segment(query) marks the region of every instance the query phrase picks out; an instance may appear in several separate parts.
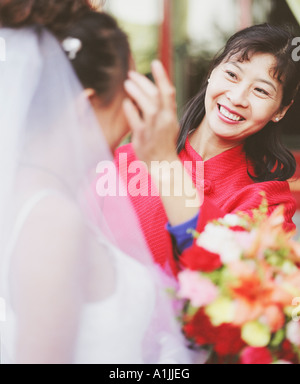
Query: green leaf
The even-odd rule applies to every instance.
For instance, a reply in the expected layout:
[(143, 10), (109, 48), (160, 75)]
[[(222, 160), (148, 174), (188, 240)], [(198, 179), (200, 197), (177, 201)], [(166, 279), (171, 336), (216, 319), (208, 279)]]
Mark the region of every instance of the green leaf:
[(277, 348), (281, 345), (284, 340), (286, 335), (285, 330), (281, 329), (276, 333), (271, 341), (270, 346), (273, 348)]
[(177, 293), (175, 289), (171, 288), (168, 288), (165, 290), (167, 294), (170, 298), (175, 299), (177, 298)]
[(210, 273), (203, 273), (202, 275), (205, 277), (209, 278), (216, 286), (220, 286), (222, 284), (223, 280), (224, 267), (222, 267), (222, 268)]
[(188, 229), (187, 232), (187, 234), (191, 234), (194, 239), (198, 239), (200, 237), (200, 233), (192, 229)]
[(187, 309), (187, 315), (190, 317), (194, 317), (197, 313), (199, 310), (199, 308), (196, 308), (191, 305), (189, 305)]

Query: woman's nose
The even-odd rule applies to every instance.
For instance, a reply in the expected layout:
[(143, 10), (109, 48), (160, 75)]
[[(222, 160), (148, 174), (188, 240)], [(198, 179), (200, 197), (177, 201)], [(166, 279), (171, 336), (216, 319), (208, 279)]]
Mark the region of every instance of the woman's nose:
[(242, 85), (237, 85), (228, 91), (226, 95), (227, 97), (234, 106), (238, 106), (240, 107), (247, 108), (249, 104), (248, 95), (248, 90)]

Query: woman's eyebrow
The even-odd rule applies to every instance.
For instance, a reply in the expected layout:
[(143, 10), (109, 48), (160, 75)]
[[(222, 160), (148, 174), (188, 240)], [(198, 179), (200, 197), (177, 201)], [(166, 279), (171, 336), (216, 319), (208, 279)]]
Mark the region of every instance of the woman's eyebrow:
[[(275, 85), (271, 82), (267, 80), (263, 79), (257, 79), (256, 81), (264, 83), (272, 87), (275, 91), (276, 93), (277, 91), (277, 89)], [(233, 61), (229, 62), (229, 64), (231, 64), (235, 66), (243, 73), (245, 72), (242, 67), (235, 62), (231, 62)]]
[(276, 93), (277, 91), (277, 89), (273, 83), (267, 80), (263, 79), (257, 79), (258, 82), (262, 82), (272, 87), (275, 91)]
[(233, 65), (237, 67), (243, 74), (244, 72), (244, 70), (240, 67), (242, 66), (240, 66), (235, 62), (230, 61), (229, 63), (228, 61), (228, 63)]

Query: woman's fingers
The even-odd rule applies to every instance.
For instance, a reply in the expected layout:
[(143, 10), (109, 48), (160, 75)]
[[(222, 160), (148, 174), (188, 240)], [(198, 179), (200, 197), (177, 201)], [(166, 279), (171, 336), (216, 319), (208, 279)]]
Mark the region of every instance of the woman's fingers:
[[(144, 123), (140, 116), (138, 109), (130, 99), (125, 99), (123, 103), (123, 108), (130, 127), (132, 131), (132, 143), (135, 150), (137, 154), (139, 154), (139, 150), (144, 147), (144, 138), (145, 136)], [(143, 155), (140, 155), (141, 158), (143, 158)]]
[(158, 99), (160, 95), (159, 96), (159, 91), (155, 84), (146, 77), (136, 72), (130, 70), (129, 74), (129, 78), (137, 84), (149, 98), (154, 98)]
[(152, 70), (155, 81), (158, 88), (159, 89), (162, 101), (164, 107), (169, 109), (169, 108), (173, 110), (176, 109), (176, 92), (174, 87), (170, 81), (166, 72), (161, 62), (157, 60), (153, 62), (152, 66)]
[(145, 116), (154, 114), (157, 109), (162, 105), (163, 108), (171, 109), (172, 111), (176, 111), (176, 92), (174, 87), (170, 81), (166, 72), (161, 62), (155, 60), (152, 65), (152, 70), (156, 85), (151, 82), (150, 80), (136, 72), (132, 71), (129, 72), (129, 79), (125, 83), (126, 90), (130, 96), (139, 106)]
[(127, 93), (130, 97), (139, 107), (142, 111), (144, 116), (148, 111), (150, 107), (151, 109), (151, 100), (135, 82), (131, 80), (126, 80), (124, 85)]
[[(129, 79), (125, 83), (125, 88), (129, 96), (124, 102), (124, 111), (129, 124), (133, 133), (132, 141), (137, 157), (141, 160), (149, 164), (153, 161), (161, 161), (172, 158), (177, 157), (176, 148), (176, 142), (179, 128), (176, 114), (174, 110), (175, 100), (175, 92), (165, 73), (161, 64), (159, 64), (161, 68), (154, 71), (159, 87), (146, 78), (136, 73), (129, 73)], [(164, 105), (161, 99), (164, 98)]]
[(125, 115), (130, 126), (133, 131), (136, 131), (143, 128), (143, 121), (136, 106), (134, 104), (130, 99), (125, 99), (123, 103), (123, 107), (125, 114)]
[(130, 97), (132, 98), (139, 107), (142, 112), (143, 116), (145, 120), (153, 120), (158, 112), (160, 108), (160, 94), (158, 88), (150, 80), (143, 76), (135, 72), (131, 71), (129, 74), (129, 79), (125, 83), (125, 88)]

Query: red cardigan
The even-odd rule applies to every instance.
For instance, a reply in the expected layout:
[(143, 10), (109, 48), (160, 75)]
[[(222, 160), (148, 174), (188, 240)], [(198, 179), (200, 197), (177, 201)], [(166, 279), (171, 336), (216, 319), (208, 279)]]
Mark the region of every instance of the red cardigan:
[[(225, 215), (229, 213), (234, 213), (239, 211), (248, 212), (260, 206), (261, 202), (260, 192), (265, 191), (269, 204), (269, 215), (280, 203), (285, 205), (286, 230), (294, 230), (295, 226), (292, 220), (296, 210), (296, 203), (290, 191), (288, 182), (274, 182), (255, 183), (249, 176), (246, 158), (242, 145), (223, 153), (205, 162), (204, 167), (205, 186), (204, 191), (205, 197), (199, 218), (197, 230), (201, 232), (208, 221)], [(173, 254), (172, 239), (166, 228), (168, 220), (160, 198), (151, 196), (150, 190), (151, 186), (151, 178), (148, 174), (149, 193), (145, 196), (130, 197), (134, 206), (140, 221), (145, 236), (156, 262), (165, 268), (169, 265), (174, 273), (178, 272), (178, 267), (175, 262)], [(132, 145), (130, 144), (118, 149), (115, 160), (121, 174), (128, 171), (128, 167), (133, 161), (137, 161)], [(179, 155), (182, 161), (203, 161), (200, 155), (195, 151), (187, 140), (185, 147)], [(119, 154), (127, 154), (127, 166), (119, 163)], [(196, 184), (196, 170), (194, 168), (192, 177)], [(128, 183), (136, 175), (128, 174)]]

